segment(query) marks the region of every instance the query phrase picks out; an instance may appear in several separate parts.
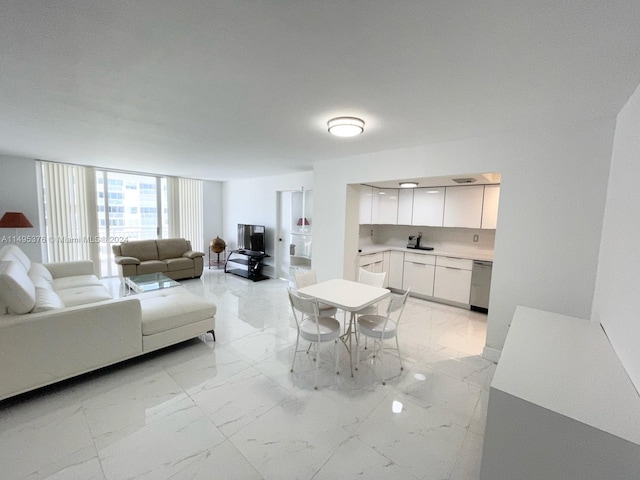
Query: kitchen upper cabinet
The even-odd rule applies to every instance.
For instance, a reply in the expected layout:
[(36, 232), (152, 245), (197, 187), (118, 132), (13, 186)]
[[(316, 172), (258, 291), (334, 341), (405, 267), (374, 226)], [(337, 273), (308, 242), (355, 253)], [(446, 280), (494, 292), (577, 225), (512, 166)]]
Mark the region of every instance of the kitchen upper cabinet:
[(500, 189), (500, 185), (486, 185), (484, 191), (484, 196), (482, 214), (482, 219), (481, 228), (486, 229), (495, 229), (497, 224), (497, 218), (499, 202)]
[(398, 224), (398, 202), (399, 200), (398, 189), (388, 189), (378, 189), (378, 209), (377, 222), (372, 214), (372, 223), (379, 224), (390, 224), (394, 225)]
[(372, 186), (371, 205), (371, 224), (375, 224), (379, 223), (379, 216), (380, 200), (379, 202), (380, 194), (379, 196), (380, 189)]
[(411, 292), (427, 296), (433, 296), (435, 265), (435, 256), (421, 254), (405, 253), (404, 258), (404, 266), (402, 288), (405, 290), (411, 287)]
[(412, 219), (411, 224), (418, 226), (435, 226), (439, 227), (443, 226), (443, 211), (446, 211), (445, 206), (445, 187), (440, 187), (436, 188), (419, 188), (413, 189), (413, 198)]
[(478, 185), (475, 186), (446, 187), (445, 203), (444, 208), (444, 220), (442, 226), (447, 227), (476, 228), (481, 228), (484, 191), (484, 186)]
[(408, 189), (399, 189), (398, 200), (398, 214), (397, 225), (412, 225), (413, 205), (414, 193), (413, 189)]
[(360, 185), (360, 198), (359, 221), (360, 224), (372, 224), (372, 202), (373, 188), (365, 185)]

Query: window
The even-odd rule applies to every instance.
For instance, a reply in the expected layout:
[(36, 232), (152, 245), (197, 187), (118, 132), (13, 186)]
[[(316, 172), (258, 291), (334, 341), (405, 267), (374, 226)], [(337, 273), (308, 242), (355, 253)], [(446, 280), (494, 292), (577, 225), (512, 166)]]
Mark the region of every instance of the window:
[(168, 236), (168, 230), (158, 227), (163, 224), (160, 206), (166, 199), (159, 198), (158, 193), (166, 195), (166, 179), (162, 177), (98, 170), (96, 174), (96, 182), (98, 193), (98, 212), (99, 235), (107, 241), (100, 244), (100, 258), (102, 271), (105, 276), (117, 276), (117, 268), (113, 260), (112, 245), (128, 241), (159, 238)]

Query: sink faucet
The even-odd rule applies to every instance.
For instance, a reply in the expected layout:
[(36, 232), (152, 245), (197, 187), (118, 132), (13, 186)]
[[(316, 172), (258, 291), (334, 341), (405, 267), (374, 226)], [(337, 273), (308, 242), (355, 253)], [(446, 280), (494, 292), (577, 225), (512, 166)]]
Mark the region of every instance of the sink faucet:
[(421, 240), (422, 236), (422, 232), (418, 232), (417, 240), (416, 245), (417, 243), (417, 247), (421, 246), (420, 245)]

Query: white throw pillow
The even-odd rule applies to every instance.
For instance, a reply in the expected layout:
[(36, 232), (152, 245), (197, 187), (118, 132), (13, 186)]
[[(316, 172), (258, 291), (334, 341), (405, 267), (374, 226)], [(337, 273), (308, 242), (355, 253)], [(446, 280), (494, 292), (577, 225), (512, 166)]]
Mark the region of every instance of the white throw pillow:
[(36, 287), (36, 292), (35, 305), (31, 312), (32, 313), (37, 313), (51, 310), (64, 308), (65, 306), (61, 299), (54, 291), (44, 288)]
[(18, 314), (25, 314), (30, 312), (33, 308), (35, 304), (35, 286), (29, 277), (23, 265), (18, 262), (10, 261), (8, 262), (0, 262), (0, 297), (3, 303), (9, 307), (9, 311)]

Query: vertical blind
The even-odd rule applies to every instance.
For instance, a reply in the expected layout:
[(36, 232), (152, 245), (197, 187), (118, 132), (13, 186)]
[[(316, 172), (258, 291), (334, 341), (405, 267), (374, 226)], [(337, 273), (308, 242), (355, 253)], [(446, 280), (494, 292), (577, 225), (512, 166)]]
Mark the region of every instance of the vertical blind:
[[(47, 238), (47, 261), (58, 262), (80, 260), (92, 260), (96, 274), (100, 276), (100, 242), (98, 225), (96, 175), (94, 167), (39, 161), (42, 178), (46, 234)], [(174, 177), (167, 177), (167, 201), (169, 237), (181, 237), (190, 240), (194, 250), (204, 251), (203, 232), (203, 182), (199, 180)]]
[(193, 250), (200, 251), (204, 251), (203, 246), (203, 182), (200, 180), (172, 177), (167, 177), (167, 183), (169, 211), (169, 237), (181, 237), (190, 240)]
[(94, 168), (74, 165), (45, 162), (38, 162), (41, 166), (45, 215), (45, 223), (47, 242), (47, 261), (52, 262), (58, 262), (80, 260), (89, 260), (93, 261), (96, 274), (100, 275), (99, 246), (97, 220), (96, 187)]

